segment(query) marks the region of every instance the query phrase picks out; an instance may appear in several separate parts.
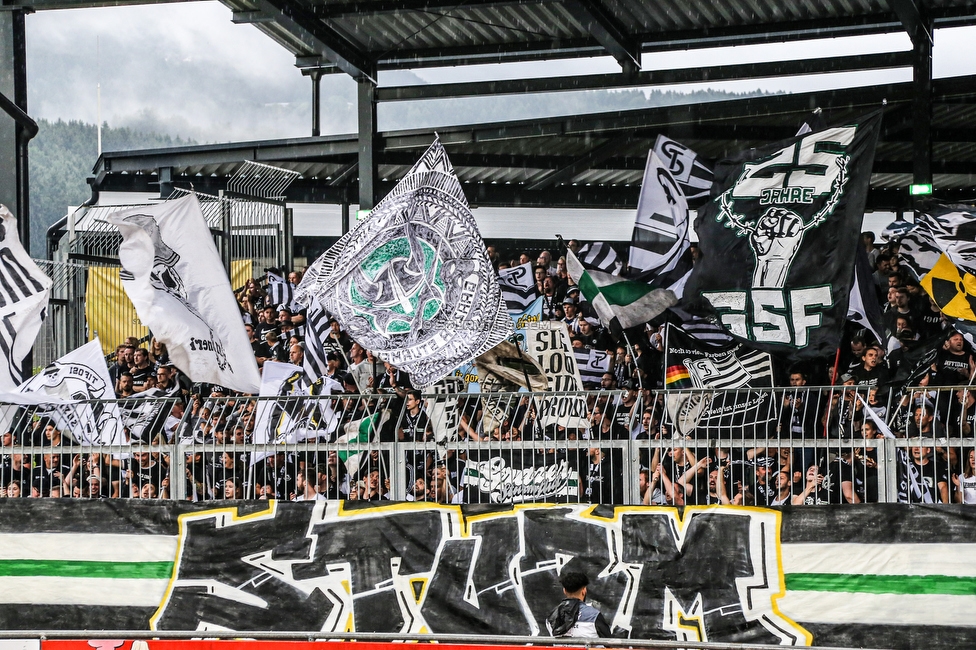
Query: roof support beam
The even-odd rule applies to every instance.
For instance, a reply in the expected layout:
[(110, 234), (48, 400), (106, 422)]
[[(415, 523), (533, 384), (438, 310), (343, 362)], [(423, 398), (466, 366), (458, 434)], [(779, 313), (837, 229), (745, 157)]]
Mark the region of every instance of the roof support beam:
[(304, 44), (310, 50), (320, 54), (335, 64), (344, 72), (357, 79), (366, 78), (375, 83), (376, 75), (375, 63), (344, 36), (295, 0), (256, 0), (255, 4), (262, 13), (274, 16), (274, 22)]
[(889, 0), (889, 5), (901, 22), (916, 48), (921, 40), (926, 40), (931, 48), (933, 41), (932, 26), (931, 21), (926, 18), (916, 0)]
[(595, 0), (565, 0), (562, 5), (573, 17), (579, 25), (593, 36), (607, 52), (615, 58), (620, 65), (624, 73), (631, 74), (640, 70), (640, 51), (639, 44), (628, 34), (623, 26), (613, 17)]
[(900, 52), (816, 59), (782, 61), (655, 71), (643, 71), (630, 76), (615, 74), (599, 74), (548, 78), (510, 79), (494, 81), (389, 87), (377, 89), (377, 101), (401, 101), (434, 98), (462, 97), (488, 95), (523, 94), (660, 85), (669, 85), (713, 81), (749, 79), (909, 67), (913, 65), (913, 52)]
[(630, 135), (611, 139), (587, 153), (569, 165), (558, 170), (526, 188), (531, 191), (536, 191), (550, 187), (562, 182), (570, 180), (581, 172), (619, 153), (620, 149), (632, 140)]

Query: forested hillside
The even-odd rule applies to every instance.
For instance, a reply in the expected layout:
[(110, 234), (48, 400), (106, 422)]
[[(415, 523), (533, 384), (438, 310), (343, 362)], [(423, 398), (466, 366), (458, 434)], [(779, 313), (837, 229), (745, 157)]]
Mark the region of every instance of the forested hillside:
[[(29, 155), (30, 167), (31, 241), (32, 255), (46, 257), (45, 239), (47, 228), (66, 214), (66, 207), (84, 202), (91, 194), (86, 182), (97, 159), (97, 130), (95, 125), (75, 121), (65, 122), (60, 120), (53, 122), (41, 119), (38, 123), (39, 133), (30, 143)], [(176, 146), (191, 143), (176, 137), (102, 125), (103, 147), (105, 151)]]

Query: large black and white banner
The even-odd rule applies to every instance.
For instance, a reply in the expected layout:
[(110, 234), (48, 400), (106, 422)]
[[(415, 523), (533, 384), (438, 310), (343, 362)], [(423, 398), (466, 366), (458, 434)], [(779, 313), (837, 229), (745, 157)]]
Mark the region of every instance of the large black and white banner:
[(588, 386), (599, 385), (603, 374), (610, 372), (612, 358), (608, 351), (584, 348), (574, 348), (573, 351), (577, 364), (582, 382)]
[(972, 275), (976, 275), (976, 204), (945, 204), (934, 201), (923, 202), (916, 216), (914, 227), (900, 239), (900, 258), (919, 280), (936, 265), (941, 255), (945, 254), (955, 266)]
[[(0, 427), (4, 431), (10, 430), (17, 411), (16, 405), (33, 406), (32, 412), (36, 415), (48, 417), (67, 439), (82, 445), (110, 445), (127, 444), (123, 431), (124, 420), (118, 404), (99, 339), (95, 339), (51, 363), (11, 392), (0, 394)], [(20, 431), (21, 439), (29, 440), (30, 431)]]
[(209, 383), (252, 394), (259, 392), (260, 378), (256, 363), (230, 283), (195, 195), (190, 194), (182, 198), (120, 212), (108, 218), (118, 228), (124, 240), (119, 250), (122, 283), (141, 320), (167, 348), (172, 362), (194, 382)]
[[(541, 321), (526, 330), (526, 339), (527, 353), (537, 361), (544, 371), (548, 381), (548, 390), (555, 392), (577, 392), (583, 389), (581, 377), (575, 358), (567, 326), (563, 322)], [(540, 424), (543, 428), (556, 425), (571, 429), (587, 429), (589, 426), (586, 401), (581, 395), (538, 396)]]
[(731, 334), (762, 349), (795, 358), (812, 358), (835, 353), (846, 316), (854, 260), (881, 118), (880, 111), (848, 125), (812, 133), (758, 149), (746, 151), (717, 165), (714, 198), (702, 211), (697, 223), (702, 255), (686, 286), (685, 298), (701, 297), (701, 307), (713, 309)]
[(775, 422), (778, 415), (772, 391), (752, 389), (773, 387), (772, 361), (769, 353), (751, 349), (742, 344), (718, 346), (704, 344), (669, 323), (665, 333), (665, 385), (669, 390), (666, 399), (666, 406), (670, 422), (678, 433), (702, 438), (737, 437), (763, 437)]
[[(304, 369), (308, 377), (314, 379), (324, 376), (328, 372), (327, 361), (327, 351), (324, 343), (331, 332), (331, 328), (329, 324), (329, 316), (320, 306), (317, 299), (311, 298), (306, 313), (305, 343), (303, 362)], [(366, 390), (367, 386), (361, 386), (356, 385), (362, 391)]]
[(52, 282), (29, 256), (20, 241), (16, 219), (6, 207), (0, 204), (0, 391), (13, 391), (23, 380), (23, 361), (31, 349), (45, 317)]
[(308, 268), (295, 296), (303, 305), (316, 296), (322, 307), (334, 316), (354, 340), (411, 376), (414, 385), (429, 385), (498, 344), (512, 333), (512, 322), (501, 296), (496, 276), (458, 179), (440, 142), (436, 140), (407, 174), (353, 231), (345, 235)]
[[(566, 571), (581, 571), (590, 577), (587, 601), (600, 610), (617, 638), (693, 643), (948, 650), (976, 647), (976, 629), (969, 586), (976, 571), (976, 512), (968, 505), (841, 505), (776, 509), (721, 506), (685, 508), (559, 504), (479, 506), (325, 501), (198, 504), (136, 500), (1, 499), (0, 527), (9, 574), (0, 576), (5, 607), (0, 608), (1, 630), (175, 630), (210, 634), (251, 631), (406, 634), (546, 635), (545, 618), (563, 597), (558, 579)], [(558, 465), (513, 469), (495, 464), (478, 473), (487, 492), (512, 496), (572, 489), (573, 470), (561, 473)], [(120, 640), (111, 642), (119, 650), (134, 650)]]
[(710, 167), (693, 150), (682, 144), (663, 135), (659, 135), (655, 143), (653, 152), (665, 166), (677, 183), (691, 208), (696, 208), (707, 202), (713, 181), (713, 173)]
[(639, 198), (629, 257), (629, 265), (631, 272), (657, 277), (672, 271), (675, 277), (663, 282), (658, 282), (657, 286), (675, 291), (679, 298), (692, 266), (690, 257), (688, 205), (679, 184), (655, 152), (649, 153)]
[(505, 269), (498, 271), (498, 279), (501, 293), (510, 314), (514, 315), (524, 312), (539, 296), (534, 277), (533, 266), (531, 262)]

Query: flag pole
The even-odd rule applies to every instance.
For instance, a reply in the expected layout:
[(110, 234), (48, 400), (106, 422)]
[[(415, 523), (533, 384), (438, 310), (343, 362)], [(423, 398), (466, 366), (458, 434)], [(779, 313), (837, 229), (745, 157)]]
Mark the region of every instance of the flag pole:
[(636, 370), (638, 385), (640, 390), (643, 391), (643, 384), (641, 375), (640, 370), (636, 362), (636, 356), (633, 349), (625, 330), (621, 329), (627, 348), (632, 358)]

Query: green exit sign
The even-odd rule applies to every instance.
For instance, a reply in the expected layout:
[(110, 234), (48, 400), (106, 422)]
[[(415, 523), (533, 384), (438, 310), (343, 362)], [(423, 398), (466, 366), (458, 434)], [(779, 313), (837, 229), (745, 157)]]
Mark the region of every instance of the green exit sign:
[(910, 194), (914, 196), (917, 195), (928, 195), (932, 194), (933, 190), (933, 184), (914, 184), (910, 186)]
[(361, 209), (357, 211), (356, 218), (357, 222), (363, 221), (369, 217), (371, 210), (365, 210)]

